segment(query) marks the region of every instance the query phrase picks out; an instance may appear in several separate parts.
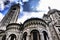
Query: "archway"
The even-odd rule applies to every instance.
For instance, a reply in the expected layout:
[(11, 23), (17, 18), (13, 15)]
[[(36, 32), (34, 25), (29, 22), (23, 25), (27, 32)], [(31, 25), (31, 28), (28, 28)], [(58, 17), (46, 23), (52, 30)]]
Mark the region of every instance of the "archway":
[(16, 40), (16, 35), (14, 34), (12, 34), (9, 36), (9, 40)]
[(2, 40), (6, 40), (6, 36), (5, 34), (2, 38)]
[(27, 38), (27, 33), (26, 31), (23, 35), (23, 40), (26, 40)]
[(40, 40), (40, 35), (38, 30), (32, 30), (30, 34), (31, 34), (31, 40)]
[(48, 35), (46, 31), (44, 31), (43, 30), (44, 40), (48, 40)]

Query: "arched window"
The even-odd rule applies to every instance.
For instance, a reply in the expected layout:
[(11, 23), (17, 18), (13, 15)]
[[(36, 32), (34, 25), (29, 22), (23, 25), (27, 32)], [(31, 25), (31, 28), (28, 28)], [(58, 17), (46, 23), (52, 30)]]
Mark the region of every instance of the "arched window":
[(23, 40), (26, 40), (27, 36), (27, 32), (26, 31), (23, 35)]
[(48, 36), (47, 32), (43, 31), (44, 39), (44, 40), (48, 40)]
[(16, 10), (16, 8), (11, 9), (14, 10)]
[(40, 40), (40, 36), (39, 31), (36, 30), (32, 30), (31, 33), (31, 40)]
[(16, 40), (16, 35), (14, 34), (12, 34), (9, 36), (9, 40)]
[(6, 36), (5, 34), (2, 38), (2, 40), (6, 40)]

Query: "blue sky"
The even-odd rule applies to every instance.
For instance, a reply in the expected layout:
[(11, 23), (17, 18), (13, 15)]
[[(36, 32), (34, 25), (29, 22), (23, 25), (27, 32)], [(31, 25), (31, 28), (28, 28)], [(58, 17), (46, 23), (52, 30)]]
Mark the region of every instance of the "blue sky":
[[(27, 9), (30, 8), (30, 10), (29, 11), (23, 11), (23, 9), (25, 9), (25, 8), (23, 8), (24, 6), (23, 5), (25, 4), (21, 2), (19, 2), (21, 6), (20, 13), (17, 21), (17, 23), (19, 23), (22, 22), (23, 23), (26, 20), (32, 17), (38, 17), (38, 18), (42, 18), (43, 14), (47, 14), (47, 12), (50, 10), (48, 8), (50, 5), (51, 9), (57, 9), (60, 10), (60, 5), (59, 5), (60, 4), (60, 0), (35, 0), (35, 1), (37, 1), (37, 2), (34, 2), (34, 0), (32, 1), (33, 2), (33, 4), (31, 2), (27, 8)], [(4, 17), (8, 10), (8, 11), (11, 5), (11, 2), (13, 4), (13, 3), (18, 3), (18, 0), (9, 0), (10, 2), (7, 5), (4, 5), (4, 2), (6, 2), (6, 0), (0, 0), (0, 22), (2, 18)], [(29, 0), (22, 0), (23, 2), (29, 2)], [(30, 10), (32, 10), (31, 12)], [(38, 2), (38, 4), (37, 3)], [(34, 5), (34, 4), (36, 4)], [(32, 6), (30, 7), (30, 6)], [(38, 10), (36, 11), (36, 10)], [(20, 1), (21, 1), (21, 0)], [(23, 7), (22, 6), (23, 6)], [(30, 12), (29, 11), (30, 11)], [(37, 12), (38, 11), (38, 12)]]

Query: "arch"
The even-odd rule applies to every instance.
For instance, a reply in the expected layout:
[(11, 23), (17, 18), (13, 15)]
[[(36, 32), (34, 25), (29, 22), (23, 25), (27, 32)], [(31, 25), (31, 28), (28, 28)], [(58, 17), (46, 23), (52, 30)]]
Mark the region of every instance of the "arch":
[(27, 36), (27, 32), (24, 32), (23, 36), (23, 40), (26, 40)]
[(16, 35), (15, 34), (11, 34), (8, 39), (11, 40), (16, 40)]
[(6, 36), (5, 34), (2, 38), (2, 40), (6, 40)]
[(33, 30), (30, 32), (31, 36), (30, 35), (31, 40), (41, 40), (40, 37), (39, 31), (37, 30)]
[(48, 33), (45, 31), (42, 32), (44, 36), (44, 40), (48, 40)]

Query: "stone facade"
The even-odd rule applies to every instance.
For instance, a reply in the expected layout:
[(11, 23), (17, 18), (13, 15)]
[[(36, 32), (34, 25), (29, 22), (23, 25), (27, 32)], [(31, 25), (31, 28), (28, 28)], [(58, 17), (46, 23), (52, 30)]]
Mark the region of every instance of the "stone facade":
[[(26, 20), (23, 24), (20, 23), (19, 25), (18, 23), (15, 22), (17, 21), (17, 16), (18, 16), (19, 10), (20, 7), (17, 5), (15, 6), (15, 5), (11, 7), (15, 9), (16, 8), (16, 11), (14, 11), (15, 13), (13, 14), (13, 17), (11, 13), (11, 9), (10, 9), (10, 12), (7, 13), (10, 14), (12, 16), (10, 21), (7, 18), (9, 18), (10, 19), (9, 15), (7, 15), (7, 17), (6, 16), (3, 18), (3, 21), (2, 20), (0, 24), (1, 24), (1, 28), (0, 28), (0, 40), (60, 40), (60, 11), (55, 9), (52, 9), (48, 11), (48, 13), (47, 14), (44, 14), (43, 18), (41, 19), (41, 18), (31, 18)], [(6, 21), (7, 22), (7, 25), (4, 25)], [(3, 27), (6, 28), (4, 31)], [(8, 20), (8, 22), (6, 20)], [(3, 26), (4, 25), (4, 26)], [(5, 27), (4, 26), (5, 26)]]

